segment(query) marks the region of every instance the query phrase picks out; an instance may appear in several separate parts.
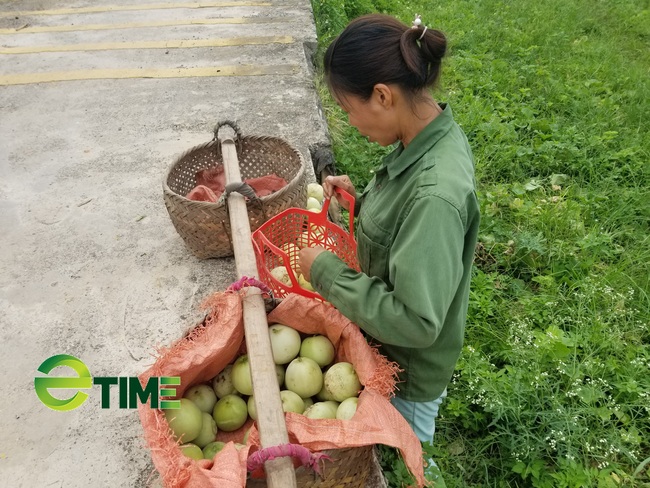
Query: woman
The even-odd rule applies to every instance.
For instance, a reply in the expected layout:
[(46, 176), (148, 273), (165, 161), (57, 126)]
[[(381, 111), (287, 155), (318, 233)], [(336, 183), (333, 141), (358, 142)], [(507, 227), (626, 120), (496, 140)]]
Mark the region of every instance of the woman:
[[(447, 41), (441, 32), (421, 25), (418, 15), (411, 28), (388, 16), (373, 14), (354, 19), (330, 46), (325, 55), (325, 76), (332, 96), (349, 117), (349, 123), (370, 140), (384, 146), (398, 142), (396, 149), (384, 159), (371, 182), (356, 199), (358, 258), (362, 272), (354, 271), (332, 253), (320, 248), (305, 248), (300, 253), (299, 262), (303, 275), (322, 296), (379, 343), (381, 352), (403, 369), (393, 403), (410, 424), (421, 441), (432, 442), (437, 413), (461, 350), (467, 310), (471, 270), (479, 223), (479, 206), (475, 190), (473, 157), (465, 135), (453, 119), (450, 106), (434, 100), (429, 90), (437, 81)], [(323, 185), (326, 197), (332, 196), (334, 187), (339, 187), (355, 195), (355, 189), (346, 175), (326, 178)]]

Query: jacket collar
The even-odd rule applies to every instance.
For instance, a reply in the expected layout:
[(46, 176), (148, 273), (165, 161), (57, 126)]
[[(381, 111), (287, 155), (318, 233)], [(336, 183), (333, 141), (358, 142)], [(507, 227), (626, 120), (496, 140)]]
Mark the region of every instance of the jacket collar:
[(451, 107), (445, 103), (441, 103), (442, 113), (426, 126), (411, 142), (405, 149), (401, 141), (396, 149), (384, 158), (383, 163), (377, 172), (387, 171), (389, 179), (395, 178), (417, 161), (447, 133), (452, 126), (453, 118)]

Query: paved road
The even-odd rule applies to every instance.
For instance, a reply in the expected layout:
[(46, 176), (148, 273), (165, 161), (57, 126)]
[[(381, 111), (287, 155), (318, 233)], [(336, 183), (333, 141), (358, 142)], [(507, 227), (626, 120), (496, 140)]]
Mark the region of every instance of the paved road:
[(6, 375), (1, 387), (0, 487), (160, 486), (145, 447), (136, 411), (116, 409), (118, 391), (112, 391), (112, 408), (102, 410), (97, 386), (82, 406), (70, 412), (53, 412), (38, 401), (32, 384), (39, 364), (52, 355), (67, 353), (82, 359), (93, 376), (132, 376), (149, 366), (156, 348), (178, 337), (199, 318), (198, 304), (207, 294), (224, 289), (236, 278), (233, 259), (199, 261), (191, 256), (172, 226), (162, 200), (161, 177), (174, 158), (191, 147), (210, 140), (212, 127), (219, 119), (237, 119), (244, 133), (284, 137), (309, 157), (308, 146), (328, 140), (313, 84), (308, 52), (316, 40), (309, 0), (178, 2), (130, 0), (0, 1), (0, 301), (1, 367)]

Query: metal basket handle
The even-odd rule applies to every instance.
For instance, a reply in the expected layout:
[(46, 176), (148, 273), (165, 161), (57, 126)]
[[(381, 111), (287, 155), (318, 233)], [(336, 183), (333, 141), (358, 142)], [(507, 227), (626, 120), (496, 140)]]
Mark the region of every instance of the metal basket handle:
[[(242, 135), (241, 130), (236, 122), (231, 120), (225, 120), (217, 123), (214, 129), (214, 140), (219, 143), (219, 149), (221, 149), (221, 144), (227, 140), (232, 140), (235, 144), (238, 153), (241, 153), (241, 147)], [(235, 191), (254, 201), (258, 201), (259, 199), (252, 187), (243, 181), (241, 182), (234, 182), (225, 186), (225, 196), (228, 197), (231, 192)], [(230, 127), (235, 133), (235, 138), (233, 139), (229, 137), (219, 137), (219, 132), (221, 128), (226, 126)]]
[[(224, 120), (219, 122), (215, 126), (213, 131), (214, 135), (214, 140), (219, 140), (218, 134), (220, 129), (225, 126), (229, 126), (235, 133), (235, 143), (241, 143), (240, 142), (242, 138), (242, 133), (240, 128), (236, 122), (231, 120)], [(238, 145), (239, 150), (239, 144)]]

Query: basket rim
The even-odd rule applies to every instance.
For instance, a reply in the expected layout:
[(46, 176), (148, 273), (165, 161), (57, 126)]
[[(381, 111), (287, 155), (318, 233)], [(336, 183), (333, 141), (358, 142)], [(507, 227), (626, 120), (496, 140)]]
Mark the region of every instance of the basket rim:
[[(163, 190), (165, 194), (175, 197), (199, 207), (211, 208), (225, 206), (224, 203), (216, 202), (210, 202), (191, 200), (185, 196), (177, 193), (170, 189), (167, 183), (171, 173), (181, 160), (192, 152), (219, 144), (218, 139), (214, 138), (212, 140), (192, 147), (185, 151), (172, 162), (165, 173), (162, 182)], [(263, 196), (258, 198), (262, 203), (280, 197), (303, 176), (306, 170), (306, 162), (301, 152), (286, 140), (282, 138), (274, 136), (264, 136), (248, 135), (241, 138), (250, 141), (262, 141), (271, 140), (280, 142), (288, 146), (288, 148), (298, 156), (300, 164), (300, 168), (297, 174), (284, 187), (269, 195)]]

